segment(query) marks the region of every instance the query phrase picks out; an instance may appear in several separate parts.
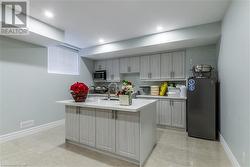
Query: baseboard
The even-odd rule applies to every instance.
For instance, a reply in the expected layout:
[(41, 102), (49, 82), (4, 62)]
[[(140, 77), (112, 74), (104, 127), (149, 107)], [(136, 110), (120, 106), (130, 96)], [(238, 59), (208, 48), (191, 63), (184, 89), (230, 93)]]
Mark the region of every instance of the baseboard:
[(0, 143), (12, 140), (23, 137), (29, 135), (33, 134), (46, 130), (62, 125), (65, 123), (65, 119), (60, 120), (56, 121), (41, 125), (33, 127), (19, 131), (10, 133), (9, 134), (1, 135), (0, 138)]
[(219, 138), (220, 142), (222, 145), (228, 157), (233, 165), (233, 167), (240, 167), (240, 165), (237, 160), (236, 158), (229, 147), (224, 138), (221, 134), (219, 134)]

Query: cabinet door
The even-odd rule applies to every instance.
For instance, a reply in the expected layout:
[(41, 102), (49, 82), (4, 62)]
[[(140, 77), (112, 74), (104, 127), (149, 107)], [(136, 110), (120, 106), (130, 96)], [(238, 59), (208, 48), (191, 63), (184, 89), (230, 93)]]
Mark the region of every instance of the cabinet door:
[(140, 71), (140, 58), (138, 57), (130, 57), (129, 59), (129, 63), (128, 72), (133, 73), (139, 73)]
[(185, 128), (186, 126), (186, 105), (185, 101), (181, 101), (173, 100), (172, 103), (172, 126), (181, 128)]
[(87, 108), (80, 108), (80, 143), (94, 147), (95, 147), (95, 109)]
[(171, 126), (171, 111), (170, 100), (159, 100), (159, 112), (158, 110), (159, 116), (158, 114), (159, 119), (159, 123), (160, 125), (164, 125)]
[(139, 113), (119, 112), (117, 112), (116, 125), (116, 153), (122, 156), (128, 157), (134, 159), (139, 160)]
[(120, 71), (119, 66), (120, 62), (119, 64), (119, 59), (113, 59), (112, 62), (112, 72), (113, 76), (112, 81), (117, 82), (121, 81), (120, 80)]
[(153, 80), (159, 80), (160, 78), (160, 65), (161, 63), (160, 54), (156, 55), (154, 55), (150, 56), (150, 79)]
[(79, 142), (79, 119), (78, 108), (76, 107), (70, 106), (66, 106), (65, 124), (66, 130), (65, 128), (66, 132), (65, 131), (66, 135), (66, 139), (77, 142)]
[(107, 68), (106, 66), (107, 77), (107, 81), (111, 82), (113, 79), (114, 78), (112, 65), (113, 65), (111, 58), (110, 60), (107, 60), (106, 62)]
[(106, 61), (104, 60), (98, 60), (96, 61), (95, 62), (95, 69), (96, 71), (101, 70), (105, 70), (106, 68)]
[(120, 73), (128, 73), (129, 63), (129, 58), (120, 58), (119, 62), (120, 60)]
[(172, 68), (172, 53), (164, 53), (166, 54), (162, 54), (161, 57), (161, 66), (160, 64), (161, 70), (161, 79), (169, 79), (171, 78)]
[(96, 109), (96, 148), (107, 151), (111, 152), (115, 152), (115, 119), (114, 119), (112, 110), (108, 110)]
[(185, 77), (185, 53), (184, 51), (180, 51), (178, 52), (173, 52), (173, 57), (172, 55), (173, 63), (173, 78), (180, 79), (184, 79)]
[(140, 79), (143, 80), (148, 80), (150, 76), (150, 56), (141, 56), (140, 59)]

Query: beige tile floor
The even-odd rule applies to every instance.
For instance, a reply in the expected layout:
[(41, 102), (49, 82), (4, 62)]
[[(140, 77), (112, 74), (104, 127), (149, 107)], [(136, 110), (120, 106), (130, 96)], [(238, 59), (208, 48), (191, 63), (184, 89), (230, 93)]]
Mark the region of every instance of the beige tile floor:
[[(136, 165), (94, 152), (86, 149), (80, 148), (70, 144), (65, 144), (64, 135), (64, 127), (60, 126), (52, 129), (18, 139), (0, 144), (0, 166), (5, 167), (27, 167), (31, 166), (36, 167), (135, 167)], [(220, 143), (219, 142), (209, 141), (187, 137), (186, 133), (172, 130), (162, 129), (157, 129), (158, 137), (158, 143), (144, 167), (232, 167)]]

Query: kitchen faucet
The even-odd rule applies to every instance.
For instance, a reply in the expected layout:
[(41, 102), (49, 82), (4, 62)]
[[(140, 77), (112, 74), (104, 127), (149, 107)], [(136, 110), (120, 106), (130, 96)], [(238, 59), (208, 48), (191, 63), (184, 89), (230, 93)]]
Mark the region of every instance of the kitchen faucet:
[(114, 82), (111, 82), (108, 86), (108, 99), (109, 101), (111, 97), (110, 93), (110, 89), (111, 85), (115, 85), (115, 93), (117, 93), (118, 88), (118, 84)]

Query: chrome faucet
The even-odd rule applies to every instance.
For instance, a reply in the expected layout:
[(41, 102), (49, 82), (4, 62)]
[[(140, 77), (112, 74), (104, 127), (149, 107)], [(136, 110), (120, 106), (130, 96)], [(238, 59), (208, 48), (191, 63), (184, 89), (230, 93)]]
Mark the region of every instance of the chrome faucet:
[(114, 82), (111, 82), (108, 86), (108, 99), (109, 101), (111, 97), (110, 93), (110, 89), (111, 85), (115, 85), (115, 93), (117, 93), (118, 88), (118, 84)]

